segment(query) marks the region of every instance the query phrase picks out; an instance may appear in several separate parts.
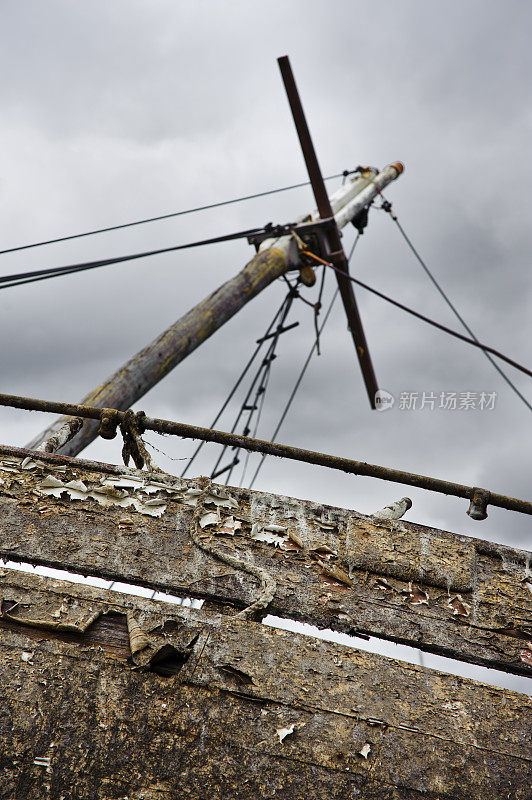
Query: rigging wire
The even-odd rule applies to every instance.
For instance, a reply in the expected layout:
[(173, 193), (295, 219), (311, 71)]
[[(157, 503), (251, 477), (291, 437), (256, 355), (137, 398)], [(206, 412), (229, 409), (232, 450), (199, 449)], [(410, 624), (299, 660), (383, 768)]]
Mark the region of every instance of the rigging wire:
[[(267, 388), (271, 377), (271, 368), (272, 358), (268, 362), (263, 378), (262, 385), (257, 391), (255, 399), (253, 402), (253, 410), (256, 410), (258, 401), (258, 411), (253, 432), (253, 438), (256, 438), (265, 402)], [(278, 328), (279, 334), (284, 331), (294, 327), (294, 325), (282, 327), (285, 320), (289, 312), (293, 299), (304, 299), (298, 291), (300, 280), (298, 279), (295, 284), (291, 284), (289, 280), (286, 279), (289, 289), (288, 297), (290, 298), (290, 304)], [(243, 485), (249, 462), (250, 456), (250, 452), (246, 450), (246, 455), (242, 474), (239, 486)], [(233, 467), (237, 465), (235, 460), (224, 484), (227, 485), (229, 481)], [(246, 426), (248, 432), (253, 411), (251, 411)], [(275, 343), (276, 345), (278, 341), (278, 334)]]
[[(327, 322), (340, 290), (336, 289), (325, 315), (321, 326), (317, 327), (316, 338), (309, 352), (279, 420), (270, 440), (274, 442), (277, 435), (286, 417), (299, 388), (315, 351), (319, 349), (319, 338)], [(264, 462), (266, 456), (262, 455), (248, 488), (252, 488), (256, 480)], [(360, 233), (358, 233), (355, 239), (348, 257), (347, 261), (349, 264), (360, 237)], [(322, 283), (320, 289), (320, 299), (322, 294), (325, 275), (325, 270), (322, 279)]]
[[(294, 300), (298, 296), (296, 288), (289, 283), (289, 290), (284, 300), (279, 322), (265, 356), (256, 373), (247, 392), (230, 433), (234, 433), (244, 411), (249, 411), (243, 432), (244, 437), (249, 434), (251, 421), (259, 399), (266, 391), (272, 361), (277, 357), (275, 353), (279, 338), (283, 329), (283, 324), (286, 319)], [(232, 462), (221, 470), (217, 469), (227, 449), (224, 445), (211, 473), (211, 480), (227, 471), (226, 486), (234, 468), (239, 462), (240, 448), (236, 448), (235, 456)], [(254, 399), (250, 404), (249, 400), (258, 381), (259, 384), (256, 391)]]
[(175, 251), (194, 248), (210, 244), (218, 243), (240, 239), (262, 232), (265, 228), (256, 228), (247, 230), (173, 246), (121, 256), (70, 265), (54, 268), (50, 268), (22, 273), (0, 276), (0, 290), (10, 287), (89, 270), (101, 267)]
[[(271, 190), (268, 190), (223, 201), (165, 214), (121, 224), (91, 230), (77, 234), (73, 234), (0, 250), (0, 255), (66, 241), (131, 227), (186, 215), (238, 203), (249, 200), (304, 187), (310, 184), (310, 180)], [(325, 177), (324, 180), (329, 180), (341, 177), (345, 177), (358, 171), (358, 170), (345, 171)]]
[[(250, 404), (249, 400), (255, 387), (260, 380), (263, 372), (275, 357), (273, 350), (277, 341), (274, 339), (274, 343), (270, 344), (262, 361), (257, 370), (241, 406), (230, 433), (234, 433), (240, 420), (242, 415)], [(240, 450), (236, 449), (235, 456), (232, 463), (220, 470), (219, 467), (228, 446), (224, 445), (217, 459), (210, 476), (213, 479), (226, 472), (233, 469), (239, 462), (238, 454)], [(243, 435), (247, 436), (250, 432), (249, 425), (251, 414), (248, 414), (248, 418), (244, 426)], [(281, 324), (286, 311), (286, 299), (283, 308), (283, 312), (281, 318)], [(255, 405), (254, 401), (251, 406)]]
[[(271, 362), (269, 362), (264, 374), (262, 384), (257, 393), (254, 404), (258, 402), (258, 411), (255, 422), (254, 428), (252, 434), (253, 438), (256, 438), (259, 425), (264, 405), (267, 389), (271, 375)], [(249, 451), (246, 451), (246, 455), (241, 479), (239, 485), (242, 487), (247, 470), (249, 459)], [(225, 483), (227, 486), (231, 476), (232, 469), (228, 473)]]
[[(318, 299), (314, 305), (314, 325), (316, 337), (316, 343), (317, 355), (321, 356), (320, 347), (320, 334), (318, 320), (322, 305), (322, 300), (326, 276), (326, 270), (323, 270), (320, 285)], [(354, 245), (356, 247), (356, 240)], [(353, 246), (352, 253), (354, 250)]]
[[(216, 424), (229, 404), (262, 347), (266, 338), (270, 333), (281, 313), (287, 298), (285, 298), (268, 327), (264, 336), (257, 341), (257, 346), (244, 368), (219, 411), (209, 427), (212, 429)], [(180, 477), (185, 476), (194, 461), (206, 442), (202, 440), (188, 461)]]
[(330, 263), (322, 259), (309, 251), (300, 251), (304, 254), (313, 258), (318, 262), (327, 266), (336, 272), (345, 276), (352, 282), (400, 309), (448, 334), (482, 350), (491, 353), (530, 377), (532, 377), (532, 371), (492, 347), (485, 345), (474, 339), (465, 336), (397, 301), (350, 275), (348, 275), (344, 272)]
[[(265, 378), (265, 383), (264, 390), (261, 395), (259, 405), (257, 416), (252, 434), (253, 438), (256, 438), (265, 400), (267, 387), (271, 374), (271, 369), (269, 369)], [(246, 454), (242, 474), (239, 485), (243, 486), (249, 463), (250, 452), (246, 450)], [(226, 486), (229, 479), (227, 479)]]
[[(406, 233), (397, 216), (392, 210), (392, 203), (383, 198), (383, 204), (380, 208), (388, 213), (400, 232), (411, 251), (445, 302), (473, 340), (479, 343), (478, 339), (474, 333), (445, 292), (434, 276)], [(532, 406), (503, 370), (485, 349), (484, 354), (492, 365), (515, 393), (532, 412)]]
[[(279, 421), (273, 433), (270, 441), (274, 442), (277, 435), (286, 417), (302, 381), (314, 353), (317, 348), (317, 338), (311, 348), (282, 413)], [(334, 304), (338, 296), (339, 290), (336, 289), (325, 315), (322, 324), (319, 329), (320, 336), (330, 315)], [(248, 488), (252, 488), (265, 460), (267, 455), (263, 454), (253, 476)]]

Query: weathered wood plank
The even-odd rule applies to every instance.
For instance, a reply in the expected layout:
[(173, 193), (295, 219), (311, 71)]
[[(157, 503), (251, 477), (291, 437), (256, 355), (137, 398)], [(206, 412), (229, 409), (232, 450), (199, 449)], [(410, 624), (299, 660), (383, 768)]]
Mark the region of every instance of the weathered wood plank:
[[(347, 648), (246, 622), (6, 570), (1, 579), (3, 613), (11, 615), (10, 627), (0, 629), (1, 704), (0, 709), (0, 798), (75, 798), (81, 800), (200, 798), (335, 798), (423, 800), (529, 800), (532, 759), (530, 697)], [(128, 640), (134, 645), (140, 632), (147, 641), (137, 653), (118, 652), (105, 633), (91, 638), (91, 623), (74, 642), (44, 623), (83, 627), (98, 613), (107, 614), (127, 634), (125, 619), (135, 619), (138, 627)], [(41, 641), (31, 637), (31, 618), (40, 624)], [(279, 732), (294, 727), (281, 742)]]
[[(272, 613), (345, 632), (377, 636), (440, 654), (525, 675), (532, 675), (532, 580), (527, 553), (407, 522), (380, 523), (353, 511), (241, 489), (229, 489), (229, 499), (212, 495), (204, 511), (220, 513), (220, 524), (205, 526), (202, 536), (215, 548), (266, 568), (277, 582), (276, 594), (268, 610)], [(113, 488), (114, 477), (78, 467), (43, 464), (21, 471), (19, 461), (2, 459), (0, 477), (0, 557), (27, 560), (196, 596), (241, 608), (256, 599), (257, 587), (255, 578), (197, 549), (189, 535), (196, 482), (170, 479), (170, 488), (147, 482), (146, 474), (132, 471)], [(61, 488), (72, 480), (84, 482), (82, 487)], [(348, 573), (347, 583), (333, 578)], [(272, 524), (282, 530), (267, 531)]]

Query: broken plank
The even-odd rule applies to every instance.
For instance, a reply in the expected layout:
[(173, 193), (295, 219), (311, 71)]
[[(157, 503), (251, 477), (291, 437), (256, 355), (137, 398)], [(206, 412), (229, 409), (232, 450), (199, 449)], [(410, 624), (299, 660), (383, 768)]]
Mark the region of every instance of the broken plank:
[[(335, 798), (423, 800), (529, 800), (532, 759), (530, 697), (299, 635), (196, 610), (6, 570), (0, 578), (5, 608), (25, 621), (0, 630), (0, 668), (3, 704), (0, 711), (1, 797), (37, 799), (75, 795), (80, 800), (105, 800), (127, 796), (151, 800), (175, 798), (271, 798), (275, 792), (289, 800)], [(65, 641), (58, 630), (39, 627), (40, 640), (30, 637), (31, 619), (53, 623), (62, 604), (64, 619), (72, 625), (98, 612), (125, 628), (125, 619), (134, 617), (147, 643), (136, 659), (131, 651), (118, 654), (101, 641), (90, 640), (90, 624), (76, 641)]]
[[(353, 511), (265, 493), (215, 487), (208, 497), (199, 537), (212, 548), (265, 568), (276, 581), (276, 593), (268, 609), (269, 613), (352, 634), (370, 635), (413, 646), (431, 652), (524, 675), (532, 675), (532, 580), (528, 553), (412, 523), (378, 521)], [(20, 459), (3, 457), (0, 463), (0, 557), (43, 564), (203, 598), (239, 609), (255, 601), (258, 591), (256, 578), (197, 548), (189, 534), (193, 510), (199, 491), (197, 482), (127, 470), (117, 475), (75, 464), (61, 465), (36, 461), (22, 470)]]

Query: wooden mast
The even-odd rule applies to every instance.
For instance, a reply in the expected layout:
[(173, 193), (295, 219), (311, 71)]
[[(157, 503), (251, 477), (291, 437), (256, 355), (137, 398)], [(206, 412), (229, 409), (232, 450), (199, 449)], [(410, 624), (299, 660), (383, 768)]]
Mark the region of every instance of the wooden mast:
[[(241, 272), (217, 289), (118, 369), (112, 376), (84, 397), (81, 404), (125, 410), (130, 407), (253, 298), (287, 270), (301, 265), (295, 240), (290, 234), (263, 241), (260, 250)], [(337, 227), (343, 227), (374, 199), (379, 191), (400, 175), (403, 168), (398, 162), (377, 173), (370, 171), (341, 187), (330, 199)], [(65, 455), (76, 455), (97, 437), (97, 424), (85, 422), (81, 431), (58, 451)], [(53, 435), (65, 424), (67, 418), (60, 418), (30, 442), (27, 447), (34, 449)], [(312, 220), (320, 220), (319, 210), (310, 215)]]

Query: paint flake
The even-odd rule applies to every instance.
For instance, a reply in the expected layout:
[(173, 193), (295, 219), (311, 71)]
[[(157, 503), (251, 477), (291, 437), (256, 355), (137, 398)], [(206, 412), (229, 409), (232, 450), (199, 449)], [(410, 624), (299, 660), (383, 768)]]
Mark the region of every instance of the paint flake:
[(278, 735), (279, 739), (279, 743), (282, 743), (285, 738), (293, 733), (298, 728), (302, 727), (307, 723), (298, 722), (300, 723), (294, 723), (284, 728), (280, 728), (276, 730), (276, 734)]
[(303, 542), (297, 534), (293, 531), (288, 531), (288, 536), (291, 541), (301, 549), (303, 548)]
[(287, 541), (287, 537), (278, 535), (277, 533), (261, 530), (261, 527), (257, 524), (255, 524), (252, 529), (251, 534), (251, 539), (256, 541), (274, 545), (275, 547), (279, 547)]
[(360, 755), (365, 759), (367, 759), (371, 749), (371, 747), (370, 743), (365, 743), (361, 749), (358, 753)]
[(160, 517), (166, 509), (166, 502), (159, 498), (142, 500), (130, 495), (125, 488), (120, 488), (111, 482), (90, 489), (81, 481), (71, 481), (66, 484), (49, 474), (37, 487), (37, 491), (43, 495), (52, 495), (59, 498), (65, 493), (73, 500), (83, 500), (94, 499), (103, 507), (116, 506), (125, 508), (130, 507), (142, 514), (154, 517)]
[(239, 507), (236, 501), (226, 493), (215, 489), (206, 496), (205, 504), (215, 504), (217, 507), (238, 509)]
[(239, 520), (235, 520), (233, 516), (229, 516), (224, 519), (220, 528), (215, 532), (218, 534), (234, 535), (237, 530), (241, 529), (241, 523)]
[(394, 589), (388, 582), (385, 578), (378, 577), (375, 582), (372, 588), (380, 589), (384, 591), (395, 591)]
[(51, 761), (50, 757), (36, 757), (33, 762), (37, 766), (45, 767), (47, 773), (51, 773)]
[(216, 525), (218, 524), (220, 520), (217, 512), (209, 512), (205, 514), (200, 518), (199, 526), (203, 529), (209, 526)]
[(420, 605), (424, 604), (429, 605), (429, 597), (428, 593), (421, 589), (415, 586), (410, 582), (407, 590), (403, 591), (402, 593), (408, 596), (408, 602), (412, 605)]
[(453, 610), (453, 615), (469, 616), (470, 612), (471, 606), (464, 602), (462, 596), (459, 594), (453, 598), (449, 598), (447, 604), (448, 607)]
[(323, 576), (330, 578), (340, 583), (350, 587), (353, 586), (353, 582), (344, 570), (334, 565), (330, 565), (320, 560), (318, 560), (321, 570)]
[(24, 458), (19, 467), (23, 470), (32, 470), (36, 468), (38, 464), (29, 457), (25, 457), (27, 458)]
[(102, 485), (106, 486), (110, 486), (114, 488), (139, 488), (139, 486), (144, 484), (144, 479), (136, 476), (125, 476), (117, 478), (105, 478), (101, 480)]
[(9, 472), (16, 473), (19, 471), (17, 466), (12, 466), (8, 465), (8, 462), (4, 461), (0, 461), (0, 469), (5, 472)]
[(323, 543), (311, 548), (311, 552), (313, 552), (324, 555), (329, 556), (333, 555), (337, 556), (337, 551), (333, 549)]

